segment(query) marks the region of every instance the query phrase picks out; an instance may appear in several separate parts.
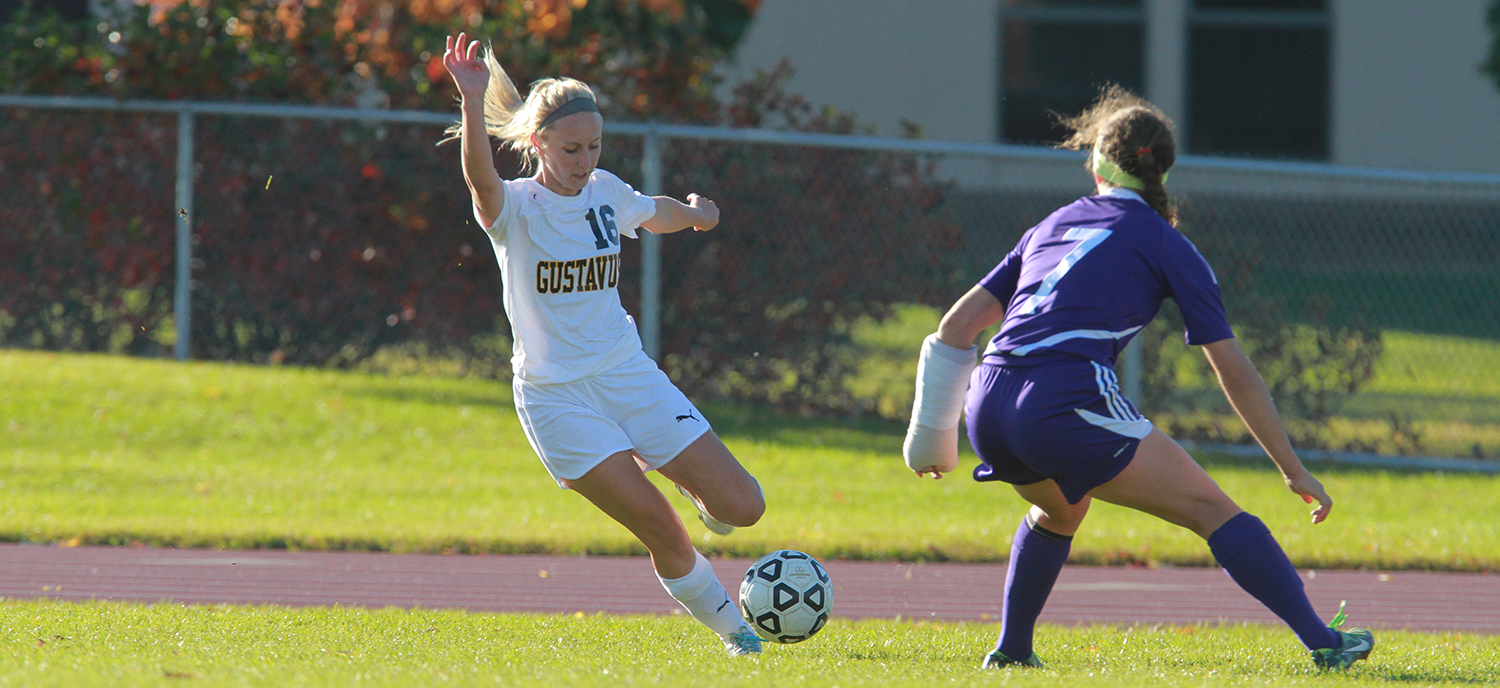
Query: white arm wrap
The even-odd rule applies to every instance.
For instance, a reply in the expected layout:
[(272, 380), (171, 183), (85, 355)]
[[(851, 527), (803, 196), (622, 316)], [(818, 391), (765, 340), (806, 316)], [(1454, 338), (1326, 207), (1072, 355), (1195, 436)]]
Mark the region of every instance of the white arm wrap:
[(919, 361), (915, 397), (911, 420), (903, 447), (903, 453), (907, 464), (913, 471), (936, 466), (945, 472), (957, 467), (957, 427), (961, 414), (969, 376), (974, 367), (975, 348), (961, 350), (942, 343), (934, 333), (924, 341)]

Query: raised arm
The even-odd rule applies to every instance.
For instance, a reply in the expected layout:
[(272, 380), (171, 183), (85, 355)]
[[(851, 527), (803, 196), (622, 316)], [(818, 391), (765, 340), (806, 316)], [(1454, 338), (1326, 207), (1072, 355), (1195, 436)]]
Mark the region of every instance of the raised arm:
[(1213, 368), (1229, 401), (1256, 439), (1280, 470), (1288, 487), (1310, 503), (1316, 500), (1319, 506), (1312, 512), (1314, 524), (1323, 521), (1331, 511), (1332, 501), (1319, 481), (1308, 472), (1293, 450), (1281, 418), (1263, 380), (1236, 340), (1232, 338), (1206, 344), (1202, 347), (1206, 357)]
[(713, 201), (694, 193), (688, 195), (688, 202), (685, 204), (673, 198), (663, 196), (653, 197), (656, 203), (656, 214), (642, 223), (642, 227), (655, 234), (673, 233), (691, 227), (696, 231), (709, 231), (719, 223), (719, 210)]
[(491, 226), (503, 211), (504, 195), (502, 182), (494, 166), (488, 134), (485, 129), (484, 102), (490, 79), (489, 69), (479, 55), (480, 46), (478, 41), (469, 41), (463, 32), (456, 37), (448, 36), (443, 61), (460, 92), (462, 117), (460, 136), (463, 172), (480, 219), (486, 227)]

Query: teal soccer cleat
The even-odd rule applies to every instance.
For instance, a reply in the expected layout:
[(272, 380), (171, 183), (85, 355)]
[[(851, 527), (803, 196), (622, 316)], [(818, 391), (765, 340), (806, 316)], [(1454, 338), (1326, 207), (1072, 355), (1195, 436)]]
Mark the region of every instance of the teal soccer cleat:
[(722, 636), (726, 649), (731, 656), (742, 656), (762, 653), (761, 639), (749, 628), (744, 627), (729, 636)]
[(1368, 630), (1360, 628), (1351, 628), (1348, 632), (1337, 630), (1346, 620), (1343, 601), (1339, 610), (1329, 625), (1339, 635), (1340, 647), (1312, 650), (1311, 656), (1314, 663), (1319, 669), (1339, 671), (1347, 669), (1355, 662), (1367, 658), (1374, 646), (1373, 634)]
[(1033, 668), (1044, 668), (1043, 664), (1034, 652), (1024, 660), (1016, 660), (1004, 654), (997, 649), (988, 654), (981, 665), (981, 669), (997, 669), (1012, 666), (1017, 666)]

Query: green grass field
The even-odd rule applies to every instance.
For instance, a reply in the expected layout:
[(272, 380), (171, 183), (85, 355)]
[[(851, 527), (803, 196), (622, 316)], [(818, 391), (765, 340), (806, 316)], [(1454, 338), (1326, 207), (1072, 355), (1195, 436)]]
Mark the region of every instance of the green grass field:
[(685, 617), (501, 615), (425, 610), (154, 605), (0, 601), (0, 687), (111, 685), (299, 686), (533, 685), (582, 687), (631, 685), (714, 686), (1077, 686), (1345, 686), (1483, 684), (1500, 683), (1500, 635), (1380, 633), (1375, 654), (1343, 675), (1318, 674), (1293, 636), (1280, 627), (1245, 625), (1040, 627), (1036, 648), (1047, 668), (979, 671), (978, 660), (994, 645), (994, 625), (833, 620), (820, 635), (801, 645), (768, 647), (763, 657), (729, 658), (708, 631)]
[[(0, 539), (50, 542), (436, 551), (644, 553), (625, 531), (548, 478), (519, 432), (507, 385), (483, 380), (0, 351)], [(830, 685), (1218, 686), (1478, 684), (1500, 682), (1500, 637), (1382, 632), (1376, 654), (1346, 675), (1318, 675), (1290, 633), (1276, 626), (1043, 627), (1037, 641), (1048, 670), (979, 672), (974, 665), (993, 642), (995, 625), (835, 620), (819, 637), (801, 646), (771, 647), (763, 657), (731, 659), (705, 630), (684, 617), (502, 615), (422, 610), (152, 605), (0, 600), (0, 686), (146, 685), (307, 686), (516, 685)], [(694, 528), (700, 547), (712, 554), (750, 557), (793, 546), (826, 557), (1000, 560), (1024, 506), (1008, 488), (965, 480), (918, 481), (901, 464), (902, 424), (790, 418), (747, 407), (707, 406), (706, 411), (729, 445), (766, 488), (770, 509), (760, 525), (721, 539)], [(1500, 477), (1342, 469), (1321, 474), (1338, 501), (1332, 520), (1312, 528), (1302, 502), (1283, 489), (1270, 465), (1202, 456), (1210, 471), (1240, 503), (1266, 520), (1299, 566), (1492, 570), (1500, 554), (1500, 508), (1493, 499)], [(1100, 504), (1075, 541), (1071, 562), (1209, 563), (1207, 549), (1195, 536), (1146, 516)]]
[[(626, 531), (548, 478), (517, 426), (508, 385), (488, 381), (10, 351), (0, 351), (0, 454), (7, 469), (0, 477), (0, 540), (76, 543), (476, 552), (645, 553)], [(760, 524), (723, 539), (694, 528), (699, 547), (711, 554), (754, 558), (769, 550), (792, 546), (828, 558), (1002, 561), (1025, 506), (1009, 488), (956, 476), (940, 481), (916, 480), (899, 457), (903, 425), (872, 421), (859, 423), (782, 417), (751, 408), (707, 406), (706, 411), (731, 449), (763, 483), (770, 508)], [(1319, 471), (1336, 502), (1333, 518), (1315, 527), (1307, 523), (1307, 506), (1286, 490), (1269, 464), (1202, 456), (1211, 473), (1241, 505), (1267, 522), (1298, 566), (1485, 571), (1500, 561), (1500, 477), (1346, 469)], [(1147, 562), (1200, 565), (1211, 563), (1207, 547), (1194, 535), (1145, 515), (1100, 504), (1081, 530), (1070, 559), (1075, 563)], [(678, 498), (678, 507), (691, 523), (691, 506)]]

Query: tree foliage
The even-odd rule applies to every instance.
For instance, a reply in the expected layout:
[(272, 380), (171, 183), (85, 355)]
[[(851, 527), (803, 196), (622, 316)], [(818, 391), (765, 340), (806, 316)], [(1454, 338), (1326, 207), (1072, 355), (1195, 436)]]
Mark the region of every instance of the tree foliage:
[(310, 0), (303, 2), (153, 0), (148, 4), (116, 3), (92, 18), (76, 23), (25, 6), (0, 34), (0, 84), (13, 93), (107, 95), (122, 98), (191, 99), (426, 108), (445, 105), (456, 93), (440, 63), (445, 36), (462, 30), (491, 43), (518, 83), (564, 73), (592, 84), (604, 94), (630, 94), (605, 101), (607, 115), (637, 119), (700, 120), (713, 114), (714, 66), (742, 34), (756, 0), (528, 0), (524, 2), (486, 2), (482, 0)]
[[(1347, 400), (1371, 381), (1385, 345), (1379, 328), (1357, 320), (1328, 318), (1326, 296), (1312, 292), (1291, 296), (1271, 296), (1257, 287), (1266, 250), (1259, 235), (1231, 229), (1211, 208), (1194, 205), (1185, 208), (1182, 228), (1212, 266), (1221, 287), (1225, 309), (1235, 326), (1236, 338), (1256, 365), (1279, 409), (1286, 415), (1289, 433), (1297, 446), (1364, 450), (1360, 447), (1330, 447), (1325, 426)], [(1137, 400), (1148, 413), (1174, 409), (1168, 430), (1173, 437), (1242, 443), (1254, 441), (1238, 421), (1227, 425), (1206, 412), (1221, 406), (1223, 398), (1216, 389), (1208, 391), (1209, 401), (1182, 398), (1182, 375), (1201, 380), (1215, 380), (1214, 372), (1199, 351), (1187, 351), (1181, 343), (1185, 326), (1174, 303), (1138, 336), (1136, 345), (1142, 347), (1142, 398)]]
[[(25, 93), (389, 107), (451, 111), (455, 92), (440, 60), (445, 36), (462, 29), (491, 43), (517, 83), (565, 73), (594, 85), (607, 117), (841, 133), (860, 130), (853, 116), (821, 108), (786, 90), (789, 67), (756, 77), (719, 103), (714, 68), (745, 29), (757, 3), (747, 0), (428, 0), (424, 2), (197, 0), (114, 5), (105, 15), (74, 23), (26, 10), (0, 31), (0, 90)], [(505, 331), (497, 270), (483, 234), (473, 225), (454, 147), (432, 148), (440, 134), (431, 127), (199, 116), (197, 140), (193, 355), (224, 360), (346, 365), (405, 342), (479, 357)], [(774, 401), (788, 406), (850, 408), (842, 381), (852, 369), (848, 330), (859, 317), (888, 315), (892, 303), (947, 299), (960, 236), (944, 214), (945, 192), (919, 157), (840, 150), (676, 142), (664, 154), (667, 194), (702, 193), (718, 200), (726, 219), (719, 232), (675, 234), (664, 241), (663, 366), (693, 391)], [(176, 125), (170, 116), (19, 111), (0, 123), (0, 162), (17, 202), (0, 204), (6, 227), (0, 251), (22, 258), (0, 272), (0, 343), (44, 348), (161, 353), (169, 345), (174, 221), (170, 207)], [(639, 139), (611, 137), (602, 165), (639, 185)], [(636, 247), (628, 244), (622, 294), (628, 308), (637, 308)], [(515, 161), (497, 156), (502, 174), (515, 172)]]
[[(16, 93), (446, 109), (456, 94), (440, 62), (444, 37), (460, 29), (491, 41), (519, 83), (563, 72), (593, 83), (604, 95), (604, 109), (611, 117), (700, 121), (716, 112), (711, 69), (736, 35), (733, 25), (710, 36), (715, 19), (735, 18), (722, 1), (688, 0), (493, 3), (459, 0), (401, 3), (366, 0), (283, 2), (119, 2), (80, 22), (24, 6), (0, 32), (0, 90)], [(195, 271), (196, 354), (242, 360), (345, 361), (409, 334), (389, 331), (389, 315), (408, 323), (416, 306), (446, 295), (473, 308), (499, 310), (498, 302), (474, 297), (480, 276), (442, 271), (471, 253), (476, 237), (453, 231), (468, 219), (461, 185), (431, 183), (435, 179), (458, 179), (452, 149), (433, 151), (431, 130), (199, 117), (196, 236), (201, 269)], [(0, 240), (14, 268), (4, 271), (0, 324), (5, 341), (25, 346), (152, 352), (170, 312), (174, 222), (170, 205), (176, 122), (166, 116), (15, 111), (4, 123), (0, 161), (19, 202), (0, 204), (8, 230)], [(495, 318), (464, 318), (454, 303), (421, 311), (481, 324), (440, 328), (462, 342), (472, 330), (492, 328)], [(399, 250), (399, 269), (380, 269), (367, 250), (383, 258)], [(282, 179), (284, 195), (266, 194), (277, 170)], [(747, 16), (755, 5), (728, 0)]]

